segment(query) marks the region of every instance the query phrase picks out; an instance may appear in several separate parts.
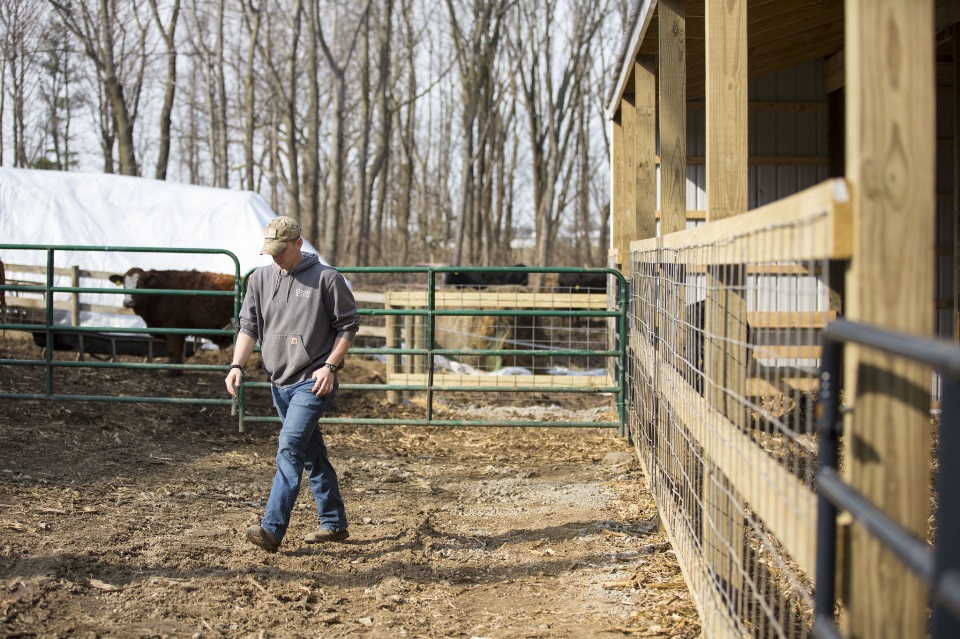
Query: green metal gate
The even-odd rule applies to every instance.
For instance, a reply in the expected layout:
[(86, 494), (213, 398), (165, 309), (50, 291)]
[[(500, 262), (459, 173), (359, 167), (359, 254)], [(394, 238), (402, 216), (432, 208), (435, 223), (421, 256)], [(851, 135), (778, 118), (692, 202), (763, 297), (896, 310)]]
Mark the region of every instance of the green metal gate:
[[(341, 390), (417, 394), (425, 395), (425, 414), (422, 419), (329, 417), (321, 420), (325, 423), (387, 425), (566, 427), (616, 428), (624, 435), (627, 289), (623, 276), (614, 269), (419, 266), (415, 267), (345, 267), (338, 269), (346, 278), (379, 278), (388, 289), (399, 279), (421, 291), (423, 303), (420, 307), (388, 308), (369, 303), (359, 294), (361, 324), (389, 322), (412, 317), (425, 328), (422, 344), (381, 347), (353, 346), (349, 356), (418, 357), (425, 365), (425, 377), (419, 383), (379, 384), (341, 384)], [(46, 251), (45, 282), (41, 285), (7, 284), (0, 287), (5, 292), (36, 293), (44, 295), (44, 321), (27, 324), (0, 323), (0, 330), (18, 330), (44, 334), (44, 359), (32, 360), (0, 359), (0, 366), (44, 367), (45, 387), (37, 392), (8, 392), (0, 387), (0, 399), (23, 399), (230, 406), (237, 416), (241, 433), (246, 423), (279, 422), (279, 417), (248, 415), (249, 393), (269, 389), (269, 382), (243, 381), (238, 398), (127, 396), (101, 394), (83, 395), (58, 392), (55, 371), (70, 368), (172, 370), (227, 373), (228, 365), (196, 364), (139, 363), (115, 361), (69, 361), (54, 359), (55, 337), (62, 334), (85, 335), (148, 335), (177, 334), (208, 337), (235, 334), (235, 330), (176, 328), (169, 329), (95, 326), (59, 325), (54, 321), (54, 295), (121, 294), (133, 292), (127, 289), (55, 285), (57, 253), (102, 251), (140, 253), (222, 254), (232, 261), (236, 285), (234, 291), (136, 290), (138, 294), (193, 296), (234, 296), (234, 327), (247, 277), (240, 278), (238, 259), (229, 251), (213, 249), (170, 249), (151, 247), (48, 246), (0, 244), (2, 250)], [(608, 326), (608, 341), (604, 348), (556, 347), (539, 345), (509, 350), (510, 357), (561, 357), (604, 358), (610, 383), (588, 386), (575, 384), (543, 386), (519, 383), (510, 386), (463, 383), (451, 385), (437, 381), (433, 365), (438, 358), (505, 355), (503, 350), (487, 348), (442, 348), (436, 345), (437, 322), (443, 318), (478, 317), (529, 319), (560, 318), (604, 320)], [(615, 398), (616, 420), (606, 421), (453, 420), (436, 418), (434, 408), (437, 394), (446, 392), (573, 393), (609, 394)], [(452, 307), (437, 304), (438, 296), (450, 296), (447, 288), (440, 290), (441, 279), (452, 273), (468, 273), (481, 278), (512, 275), (551, 277), (564, 274), (605, 276), (608, 284), (603, 308), (581, 309), (562, 308), (520, 308), (526, 299), (539, 304), (558, 299), (572, 300), (576, 294), (513, 293), (516, 309)], [(468, 293), (466, 299), (482, 299), (491, 292)], [(486, 291), (504, 290), (494, 286)]]
[[(614, 269), (598, 269), (530, 267), (343, 267), (338, 269), (349, 281), (351, 274), (398, 276), (420, 275), (424, 280), (425, 308), (360, 308), (361, 322), (367, 319), (411, 316), (424, 318), (426, 335), (424, 347), (374, 348), (353, 346), (348, 356), (372, 355), (420, 356), (426, 360), (426, 381), (420, 384), (340, 384), (340, 390), (385, 391), (425, 393), (425, 417), (421, 419), (332, 417), (322, 418), (321, 423), (388, 425), (560, 427), (577, 428), (617, 428), (624, 437), (626, 340), (627, 294), (626, 283), (621, 273)], [(510, 356), (534, 356), (601, 357), (609, 360), (612, 383), (604, 386), (533, 386), (440, 385), (434, 382), (434, 359), (438, 356), (478, 356), (504, 354), (500, 350), (441, 348), (436, 345), (436, 320), (442, 317), (467, 317), (472, 316), (507, 317), (609, 318), (613, 324), (611, 346), (604, 349), (552, 348), (510, 350)], [(571, 310), (559, 308), (550, 310), (498, 310), (437, 308), (439, 277), (449, 273), (467, 273), (480, 275), (543, 274), (605, 275), (614, 285), (608, 288), (608, 307), (601, 310)], [(610, 394), (615, 397), (616, 421), (573, 421), (461, 420), (439, 419), (434, 416), (435, 395), (442, 392), (583, 393)], [(247, 422), (278, 422), (280, 418), (273, 416), (250, 417), (245, 409), (248, 391), (254, 389), (269, 389), (269, 383), (245, 381), (240, 388), (240, 431)]]
[[(54, 359), (56, 337), (66, 335), (87, 336), (105, 336), (120, 339), (125, 335), (154, 335), (177, 334), (188, 336), (216, 336), (235, 335), (235, 330), (196, 329), (63, 325), (55, 323), (55, 294), (90, 295), (96, 294), (121, 295), (135, 291), (113, 286), (108, 288), (54, 285), (58, 273), (57, 254), (68, 252), (88, 252), (163, 253), (193, 255), (221, 255), (232, 264), (235, 284), (233, 291), (217, 291), (154, 289), (135, 289), (136, 294), (191, 296), (228, 296), (234, 298), (234, 326), (240, 303), (240, 268), (236, 256), (229, 251), (218, 249), (176, 249), (147, 247), (0, 244), (0, 251), (42, 251), (46, 253), (45, 282), (37, 285), (7, 284), (0, 287), (6, 293), (39, 293), (44, 297), (43, 322), (21, 323), (0, 323), (0, 330), (16, 330), (43, 334), (45, 347), (44, 359), (34, 360), (0, 359), (0, 366), (29, 367), (44, 367), (45, 381), (42, 392), (23, 393), (7, 392), (0, 387), (0, 399), (43, 399), (65, 401), (85, 401), (130, 403), (183, 404), (233, 406), (236, 402), (229, 398), (132, 396), (102, 395), (77, 395), (58, 392), (55, 373), (59, 369), (109, 369), (209, 371), (227, 371), (227, 366), (198, 364), (144, 363), (113, 361), (67, 361)], [(87, 276), (94, 280), (104, 277)]]

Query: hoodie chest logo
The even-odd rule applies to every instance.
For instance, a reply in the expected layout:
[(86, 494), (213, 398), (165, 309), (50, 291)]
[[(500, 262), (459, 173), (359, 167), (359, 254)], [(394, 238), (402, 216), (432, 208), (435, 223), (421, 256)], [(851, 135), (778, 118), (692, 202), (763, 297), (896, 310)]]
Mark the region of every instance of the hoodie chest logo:
[(297, 288), (299, 289), (295, 289), (295, 296), (297, 297), (301, 297), (305, 298), (309, 297), (312, 291), (308, 289), (301, 289)]

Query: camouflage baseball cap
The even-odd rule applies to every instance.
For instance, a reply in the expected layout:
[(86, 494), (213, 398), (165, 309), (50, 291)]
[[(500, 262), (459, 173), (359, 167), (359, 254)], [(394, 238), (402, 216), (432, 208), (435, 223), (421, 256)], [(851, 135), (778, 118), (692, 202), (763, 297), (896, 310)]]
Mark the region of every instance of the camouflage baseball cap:
[(264, 237), (265, 241), (260, 254), (267, 254), (272, 256), (276, 256), (286, 248), (287, 242), (295, 240), (301, 236), (301, 228), (297, 221), (290, 217), (286, 216), (281, 216), (272, 220), (266, 227), (264, 231)]

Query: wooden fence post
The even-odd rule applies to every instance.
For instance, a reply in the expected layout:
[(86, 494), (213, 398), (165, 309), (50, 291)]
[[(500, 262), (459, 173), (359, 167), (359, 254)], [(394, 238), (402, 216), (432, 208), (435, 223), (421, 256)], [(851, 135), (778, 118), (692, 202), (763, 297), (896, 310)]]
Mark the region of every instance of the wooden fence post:
[[(847, 178), (850, 183), (853, 209), (854, 251), (848, 280), (846, 309), (849, 319), (924, 336), (932, 335), (934, 314), (933, 254), (935, 219), (936, 133), (933, 0), (847, 0), (845, 7), (846, 111)], [(854, 409), (844, 434), (844, 477), (891, 517), (923, 539), (927, 536), (930, 501), (930, 407), (932, 374), (928, 368), (853, 347), (847, 350), (845, 381), (848, 392), (844, 401)], [(852, 525), (852, 577), (848, 603), (850, 637), (876, 639), (926, 636), (928, 605), (925, 586), (860, 525)]]

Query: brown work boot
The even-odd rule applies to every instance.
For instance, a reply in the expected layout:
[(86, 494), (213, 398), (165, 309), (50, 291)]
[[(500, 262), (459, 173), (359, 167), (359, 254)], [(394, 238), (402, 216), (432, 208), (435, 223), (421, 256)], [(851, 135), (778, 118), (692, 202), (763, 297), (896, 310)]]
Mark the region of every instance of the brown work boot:
[(320, 529), (319, 531), (313, 532), (306, 535), (305, 540), (306, 544), (315, 544), (329, 542), (341, 541), (346, 540), (349, 536), (349, 530), (347, 529), (336, 530), (326, 529)]
[(258, 525), (250, 526), (246, 531), (246, 537), (250, 542), (267, 551), (272, 553), (277, 551), (280, 545), (280, 541), (272, 534)]

